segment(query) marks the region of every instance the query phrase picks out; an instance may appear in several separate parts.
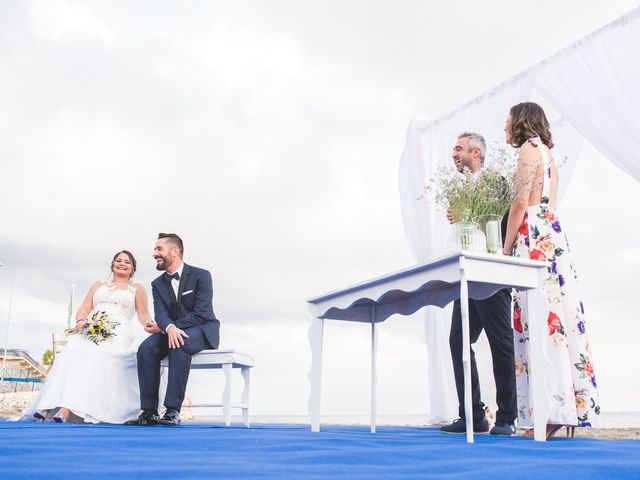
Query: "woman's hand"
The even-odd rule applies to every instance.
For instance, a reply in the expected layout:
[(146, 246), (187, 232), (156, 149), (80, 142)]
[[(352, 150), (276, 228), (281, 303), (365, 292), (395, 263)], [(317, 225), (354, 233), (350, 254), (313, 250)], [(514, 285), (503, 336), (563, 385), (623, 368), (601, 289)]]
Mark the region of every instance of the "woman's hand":
[(78, 333), (81, 331), (82, 327), (86, 321), (86, 319), (91, 313), (93, 306), (93, 297), (98, 288), (102, 285), (102, 281), (96, 281), (89, 290), (85, 298), (79, 308), (76, 314), (76, 324), (74, 328), (74, 333)]
[(160, 328), (155, 322), (151, 320), (144, 324), (144, 330), (149, 333), (153, 334), (157, 333), (161, 333), (161, 329)]
[(75, 328), (74, 329), (74, 333), (80, 333), (84, 324), (86, 320), (84, 319), (78, 319), (76, 322)]
[(512, 250), (510, 249), (503, 248), (502, 252), (504, 256), (512, 256)]

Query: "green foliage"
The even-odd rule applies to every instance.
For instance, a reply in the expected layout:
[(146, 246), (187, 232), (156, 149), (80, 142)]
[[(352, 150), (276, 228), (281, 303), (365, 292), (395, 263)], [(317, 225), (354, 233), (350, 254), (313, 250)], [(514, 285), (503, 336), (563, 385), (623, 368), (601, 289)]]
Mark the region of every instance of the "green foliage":
[(457, 221), (474, 221), (484, 215), (497, 215), (502, 216), (506, 214), (513, 198), (513, 188), (511, 184), (515, 168), (515, 163), (504, 150), (498, 149), (492, 159), (475, 175), (466, 167), (461, 174), (453, 166), (447, 167), (440, 167), (426, 189), (431, 195), (436, 204), (444, 210), (449, 212)]
[(44, 365), (50, 365), (53, 359), (53, 352), (51, 349), (47, 349), (44, 353), (42, 359), (43, 366)]

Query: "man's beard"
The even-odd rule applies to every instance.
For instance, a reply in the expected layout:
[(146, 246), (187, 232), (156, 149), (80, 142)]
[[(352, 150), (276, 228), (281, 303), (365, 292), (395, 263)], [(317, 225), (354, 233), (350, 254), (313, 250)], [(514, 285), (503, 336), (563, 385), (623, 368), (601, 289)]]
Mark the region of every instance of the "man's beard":
[(156, 264), (156, 269), (160, 271), (163, 271), (167, 269), (168, 265), (169, 262), (167, 261), (166, 257), (159, 257), (161, 258), (161, 262)]

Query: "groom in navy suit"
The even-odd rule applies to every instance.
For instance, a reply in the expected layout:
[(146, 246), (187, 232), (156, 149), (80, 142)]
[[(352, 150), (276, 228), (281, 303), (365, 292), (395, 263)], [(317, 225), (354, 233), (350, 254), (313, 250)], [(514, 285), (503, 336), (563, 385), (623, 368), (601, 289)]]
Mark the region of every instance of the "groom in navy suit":
[[(152, 255), (157, 262), (156, 269), (166, 271), (152, 282), (152, 291), (155, 315), (155, 323), (145, 324), (145, 330), (152, 334), (140, 346), (137, 354), (138, 378), (139, 382), (142, 414), (135, 420), (126, 423), (130, 425), (180, 425), (180, 409), (183, 402), (190, 369), (192, 355), (206, 349), (219, 348), (219, 323), (214, 314), (212, 304), (213, 296), (212, 279), (209, 271), (183, 263), (183, 243), (179, 235), (160, 233)], [(160, 372), (160, 361), (168, 355), (169, 363), (168, 382), (164, 404), (167, 410), (161, 419), (158, 415)]]

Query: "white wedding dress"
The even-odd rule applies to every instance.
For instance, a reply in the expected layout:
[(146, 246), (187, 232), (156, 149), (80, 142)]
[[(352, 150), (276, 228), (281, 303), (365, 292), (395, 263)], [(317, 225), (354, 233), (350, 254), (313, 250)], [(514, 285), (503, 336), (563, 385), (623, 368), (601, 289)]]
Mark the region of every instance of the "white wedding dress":
[(79, 334), (71, 335), (62, 352), (57, 356), (40, 393), (34, 401), (22, 414), (21, 420), (33, 419), (34, 412), (67, 407), (75, 415), (90, 423), (107, 423), (120, 424), (137, 417), (140, 403), (136, 356), (132, 324), (135, 313), (135, 288), (131, 286), (127, 289), (115, 289), (112, 284), (103, 284), (96, 291), (93, 298), (93, 309), (90, 316), (97, 311), (105, 311), (115, 321), (120, 323), (114, 328), (115, 336), (103, 342), (96, 344)]

